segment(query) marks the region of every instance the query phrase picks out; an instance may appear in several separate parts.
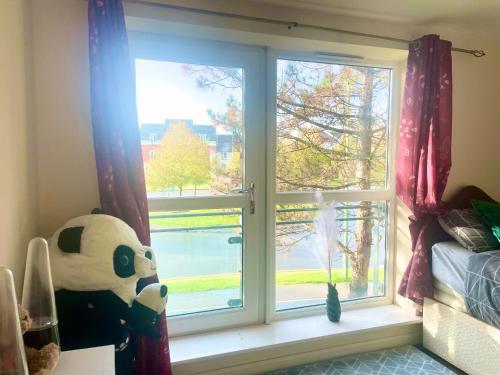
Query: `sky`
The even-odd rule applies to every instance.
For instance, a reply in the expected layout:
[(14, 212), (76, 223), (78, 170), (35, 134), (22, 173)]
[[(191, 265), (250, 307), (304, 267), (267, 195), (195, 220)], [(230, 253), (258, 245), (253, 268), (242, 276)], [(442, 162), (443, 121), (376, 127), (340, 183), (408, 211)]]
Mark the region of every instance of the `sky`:
[[(187, 73), (183, 67), (185, 64), (173, 62), (152, 60), (136, 59), (136, 75), (138, 115), (140, 124), (147, 123), (162, 123), (167, 119), (191, 119), (196, 124), (209, 125), (211, 121), (207, 113), (208, 108), (223, 114), (226, 109), (226, 102), (231, 92), (226, 91), (197, 88), (196, 75)], [(389, 96), (385, 92), (376, 97), (375, 108), (383, 113), (388, 107)], [(278, 78), (282, 75), (289, 61), (285, 60), (278, 60)], [(324, 66), (324, 64), (301, 63), (301, 65), (310, 66), (313, 72), (315, 67)], [(334, 65), (340, 70), (341, 66)], [(201, 67), (201, 65), (192, 65), (196, 67)]]
[(139, 123), (162, 123), (167, 119), (192, 119), (195, 124), (211, 124), (210, 118), (207, 114), (208, 108), (224, 114), (226, 107), (226, 103), (229, 93), (222, 93), (218, 91), (197, 88), (195, 76), (186, 72), (183, 68), (184, 64), (172, 62), (136, 59), (136, 68), (137, 102)]

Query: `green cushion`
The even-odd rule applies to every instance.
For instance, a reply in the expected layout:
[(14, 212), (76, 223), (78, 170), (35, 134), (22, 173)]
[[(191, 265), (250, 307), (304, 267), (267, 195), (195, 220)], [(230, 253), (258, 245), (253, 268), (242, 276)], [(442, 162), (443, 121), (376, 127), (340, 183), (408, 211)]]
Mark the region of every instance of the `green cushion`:
[(492, 232), (500, 242), (500, 204), (484, 201), (476, 200), (472, 200), (472, 205), (474, 209), (478, 212), (484, 224), (491, 228)]

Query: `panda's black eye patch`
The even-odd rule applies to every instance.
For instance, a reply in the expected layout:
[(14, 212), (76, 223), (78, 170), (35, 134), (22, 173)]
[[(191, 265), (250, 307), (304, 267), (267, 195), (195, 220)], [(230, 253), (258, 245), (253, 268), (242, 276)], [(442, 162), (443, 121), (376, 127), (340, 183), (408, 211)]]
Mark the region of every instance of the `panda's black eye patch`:
[(148, 250), (148, 251), (145, 252), (145, 257), (150, 260), (152, 260), (152, 252)]
[(78, 227), (72, 227), (66, 228), (59, 233), (58, 240), (58, 246), (60, 250), (66, 253), (80, 253), (80, 246), (82, 234), (84, 229), (83, 225)]
[(119, 245), (115, 250), (113, 256), (113, 262), (114, 270), (117, 275), (122, 278), (126, 278), (131, 276), (135, 274), (134, 260), (135, 254), (133, 250), (129, 247), (125, 245)]

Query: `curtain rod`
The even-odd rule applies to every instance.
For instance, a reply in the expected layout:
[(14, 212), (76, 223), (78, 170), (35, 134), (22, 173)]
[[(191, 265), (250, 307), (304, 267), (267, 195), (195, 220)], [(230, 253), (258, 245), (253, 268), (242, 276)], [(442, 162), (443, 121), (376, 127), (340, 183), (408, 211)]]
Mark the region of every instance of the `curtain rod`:
[[(158, 7), (176, 10), (206, 15), (225, 17), (238, 19), (286, 26), (290, 30), (298, 28), (305, 28), (331, 32), (342, 34), (378, 39), (402, 43), (409, 44), (413, 41), (399, 38), (390, 37), (374, 34), (358, 32), (347, 30), (296, 22), (294, 21), (286, 21), (275, 19), (260, 17), (250, 16), (226, 12), (209, 10), (197, 8), (188, 7), (145, 0), (124, 0), (124, 2), (141, 4), (145, 4)], [(487, 54), (482, 50), (475, 50), (452, 47), (452, 51), (470, 54), (476, 57), (482, 57)]]

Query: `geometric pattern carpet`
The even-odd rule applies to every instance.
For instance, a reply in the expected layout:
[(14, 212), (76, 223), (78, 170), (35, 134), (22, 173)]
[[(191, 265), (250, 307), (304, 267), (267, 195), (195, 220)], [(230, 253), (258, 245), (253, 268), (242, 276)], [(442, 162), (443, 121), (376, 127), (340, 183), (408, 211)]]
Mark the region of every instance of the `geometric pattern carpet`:
[(372, 352), (357, 354), (325, 361), (317, 362), (272, 372), (267, 375), (379, 375), (435, 375), (439, 374), (454, 375), (455, 373), (423, 352), (412, 346), (402, 347)]

